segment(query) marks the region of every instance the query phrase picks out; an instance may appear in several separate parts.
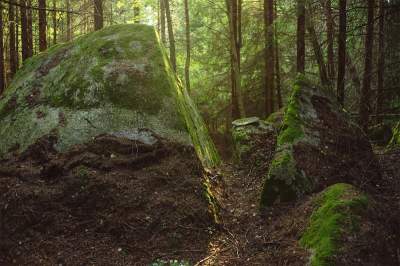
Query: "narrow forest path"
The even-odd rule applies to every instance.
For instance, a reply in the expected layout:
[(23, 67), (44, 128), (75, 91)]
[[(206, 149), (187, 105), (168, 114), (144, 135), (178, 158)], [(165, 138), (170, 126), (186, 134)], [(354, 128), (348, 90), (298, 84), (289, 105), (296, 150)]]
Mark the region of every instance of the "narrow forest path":
[[(258, 203), (264, 177), (268, 167), (269, 161), (262, 166), (248, 165), (241, 168), (231, 163), (226, 164), (222, 167), (215, 193), (221, 206), (220, 212), (222, 228), (221, 233), (214, 236), (209, 246), (210, 250), (208, 256), (201, 260), (195, 265), (306, 265), (310, 255), (308, 251), (299, 246), (298, 241), (308, 222), (308, 218), (312, 211), (311, 199), (315, 196), (307, 197), (295, 203), (281, 204), (271, 208), (260, 214)], [(397, 222), (400, 216), (400, 149), (392, 151), (387, 151), (380, 149), (375, 150), (382, 167), (383, 175), (382, 185), (378, 188), (380, 196), (379, 201), (384, 203), (386, 207), (390, 206), (393, 210), (391, 217), (380, 217), (390, 224)], [(383, 239), (397, 236), (383, 235)], [(362, 239), (371, 243), (371, 239)], [(400, 243), (400, 239), (395, 242)], [(400, 256), (398, 259), (400, 264)]]

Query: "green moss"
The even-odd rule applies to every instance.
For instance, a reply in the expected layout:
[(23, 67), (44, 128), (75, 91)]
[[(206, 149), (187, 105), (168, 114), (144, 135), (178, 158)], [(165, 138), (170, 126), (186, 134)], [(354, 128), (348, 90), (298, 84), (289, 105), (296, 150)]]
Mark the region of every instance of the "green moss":
[(268, 175), (264, 183), (260, 202), (261, 208), (263, 208), (272, 205), (278, 198), (282, 201), (289, 201), (295, 199), (304, 193), (309, 192), (313, 182), (310, 179), (297, 169), (295, 160), (293, 157), (293, 151), (288, 147), (277, 152), (272, 162), (268, 172)]
[[(27, 60), (0, 102), (0, 117), (2, 124), (0, 131), (0, 153), (4, 153), (16, 143), (20, 144), (22, 150), (32, 143), (39, 137), (57, 128), (60, 135), (60, 141), (57, 146), (61, 150), (66, 149), (72, 145), (87, 141), (97, 134), (125, 131), (141, 128), (147, 128), (168, 139), (193, 145), (205, 167), (213, 167), (219, 163), (219, 156), (212, 142), (202, 119), (187, 92), (172, 70), (164, 47), (160, 43), (156, 32), (153, 27), (137, 24), (133, 25), (116, 25), (78, 38), (72, 42), (55, 46), (44, 52)], [(32, 105), (26, 100), (38, 89), (36, 102)], [(47, 115), (43, 118), (38, 118), (36, 114), (39, 109), (43, 109)], [(65, 123), (60, 123), (60, 113), (65, 115)]]
[(393, 133), (392, 137), (388, 145), (389, 148), (391, 148), (395, 146), (400, 145), (400, 123), (399, 121), (395, 127), (394, 127), (392, 131)]
[(295, 82), (293, 92), (288, 104), (284, 117), (283, 126), (281, 133), (278, 137), (278, 141), (277, 142), (278, 146), (283, 145), (287, 143), (293, 143), (298, 140), (304, 137), (303, 121), (301, 120), (300, 115), (301, 113), (299, 103), (299, 98), (301, 91), (301, 84), (299, 80)]
[(215, 223), (220, 223), (219, 216), (219, 207), (218, 202), (214, 195), (211, 189), (211, 185), (209, 180), (210, 179), (206, 178), (205, 179), (203, 182), (204, 196), (207, 201), (209, 208), (209, 212), (212, 216)]
[(360, 218), (363, 211), (367, 207), (368, 200), (366, 196), (361, 194), (353, 187), (347, 184), (336, 184), (326, 189), (317, 199), (315, 203), (317, 208), (311, 216), (309, 225), (302, 237), (299, 243), (304, 247), (312, 250), (311, 265), (315, 266), (334, 265), (333, 256), (338, 255), (341, 249), (340, 241), (343, 236), (356, 232), (358, 229)]

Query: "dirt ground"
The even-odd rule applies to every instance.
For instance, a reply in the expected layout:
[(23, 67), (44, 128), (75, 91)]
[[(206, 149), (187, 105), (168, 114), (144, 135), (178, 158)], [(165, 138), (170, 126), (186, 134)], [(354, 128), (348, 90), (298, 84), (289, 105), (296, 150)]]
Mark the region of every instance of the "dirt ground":
[[(225, 164), (219, 172), (205, 174), (192, 148), (169, 142), (159, 138), (157, 144), (149, 145), (111, 136), (100, 136), (89, 143), (75, 147), (67, 153), (57, 153), (52, 147), (56, 136), (46, 136), (21, 155), (9, 157), (0, 162), (0, 265), (148, 265), (158, 259), (163, 261), (176, 260), (189, 262), (193, 265), (306, 265), (311, 255), (297, 244), (307, 225), (308, 219), (313, 209), (311, 202), (315, 195), (311, 195), (293, 203), (278, 204), (260, 213), (258, 203), (263, 180), (267, 171), (275, 149), (275, 138), (260, 139), (261, 154), (244, 165)], [(346, 246), (352, 248), (336, 259), (338, 265), (400, 265), (400, 176), (400, 149), (389, 151), (375, 149), (383, 172), (382, 178), (376, 188), (368, 191), (375, 204), (369, 211), (369, 215), (362, 227), (362, 238), (345, 238)], [(210, 181), (219, 204), (220, 224), (215, 224), (204, 195), (203, 184), (205, 175)], [(266, 159), (261, 165), (258, 159), (261, 156)]]

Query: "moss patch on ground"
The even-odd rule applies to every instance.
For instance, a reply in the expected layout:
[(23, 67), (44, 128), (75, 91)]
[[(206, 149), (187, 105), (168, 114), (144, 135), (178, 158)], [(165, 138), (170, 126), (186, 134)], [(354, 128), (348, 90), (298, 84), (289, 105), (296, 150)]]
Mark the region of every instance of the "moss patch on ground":
[(311, 265), (315, 266), (334, 265), (333, 257), (341, 252), (342, 247), (340, 241), (346, 235), (357, 232), (362, 214), (365, 210), (368, 204), (368, 200), (366, 196), (362, 194), (350, 185), (341, 183), (329, 187), (318, 196), (315, 202), (316, 208), (311, 216), (309, 225), (305, 232), (300, 240), (300, 244), (304, 247), (312, 251)]

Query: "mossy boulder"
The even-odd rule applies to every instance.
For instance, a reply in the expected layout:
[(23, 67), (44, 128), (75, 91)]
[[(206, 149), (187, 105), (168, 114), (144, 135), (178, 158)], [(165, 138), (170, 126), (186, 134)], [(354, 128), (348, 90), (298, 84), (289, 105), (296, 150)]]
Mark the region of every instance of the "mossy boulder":
[(351, 121), (350, 117), (336, 101), (335, 96), (328, 90), (313, 83), (300, 75), (294, 83), (293, 91), (284, 115), (283, 124), (277, 139), (277, 149), (265, 180), (261, 197), (261, 208), (271, 205), (278, 200), (287, 201), (298, 198), (305, 194), (321, 190), (327, 186), (335, 183), (342, 182), (357, 184), (364, 183), (370, 183), (380, 178), (379, 166), (367, 137), (357, 125)]
[(187, 92), (172, 70), (164, 48), (161, 44), (153, 27), (142, 25), (117, 25), (83, 36), (72, 42), (58, 45), (26, 61), (23, 68), (18, 72), (14, 80), (0, 101), (0, 118), (2, 126), (0, 130), (0, 153), (4, 154), (11, 150), (22, 151), (41, 137), (55, 131), (58, 137), (56, 148), (62, 152), (73, 145), (86, 142), (99, 134), (115, 134), (133, 139), (149, 139), (141, 133), (142, 129), (150, 130), (161, 137), (184, 144), (193, 144), (203, 164), (208, 167), (217, 165), (219, 158), (202, 119)]
[(232, 122), (233, 127), (232, 130), (232, 137), (234, 148), (234, 158), (237, 163), (243, 165), (249, 163), (254, 163), (261, 164), (265, 160), (264, 155), (263, 149), (269, 145), (265, 145), (264, 141), (275, 137), (276, 130), (273, 124), (264, 121), (257, 117), (250, 117), (236, 120)]
[(340, 183), (329, 187), (319, 194), (314, 201), (314, 210), (310, 218), (309, 224), (300, 240), (300, 244), (311, 251), (312, 255), (310, 259), (310, 265), (314, 266), (333, 265), (337, 265), (334, 258), (344, 252), (346, 252), (346, 247), (344, 239), (346, 237), (355, 236), (359, 233), (361, 221), (364, 219), (368, 205), (368, 198), (352, 186), (348, 184)]

